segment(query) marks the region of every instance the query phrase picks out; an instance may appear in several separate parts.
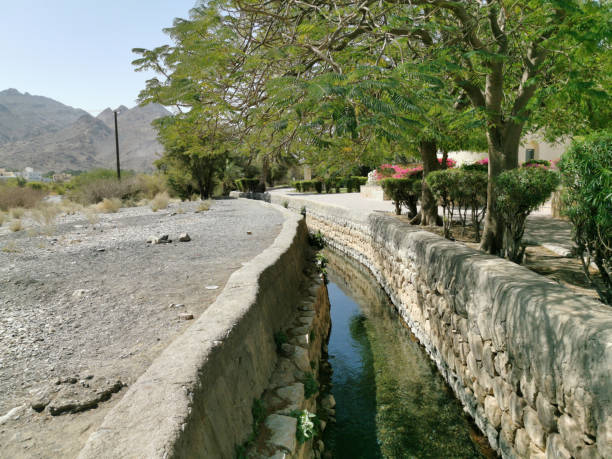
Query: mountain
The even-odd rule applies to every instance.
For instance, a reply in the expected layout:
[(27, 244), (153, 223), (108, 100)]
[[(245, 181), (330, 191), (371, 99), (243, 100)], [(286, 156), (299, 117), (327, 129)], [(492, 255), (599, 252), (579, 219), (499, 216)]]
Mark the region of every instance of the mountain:
[[(154, 104), (130, 109), (122, 105), (115, 110), (108, 108), (95, 117), (82, 110), (77, 110), (47, 98), (22, 94), (15, 90), (0, 91), (0, 136), (6, 140), (0, 143), (0, 167), (19, 169), (29, 166), (36, 170), (44, 172), (52, 170), (59, 171), (66, 169), (85, 170), (101, 167), (115, 168), (114, 110), (118, 112), (118, 123), (121, 165), (123, 169), (146, 171), (153, 169), (153, 162), (163, 150), (156, 138), (156, 133), (151, 124), (153, 120), (171, 114), (163, 106)], [(16, 113), (20, 113), (18, 122), (12, 122)], [(5, 109), (10, 112), (5, 115)], [(20, 131), (19, 126), (25, 126)], [(41, 111), (37, 113), (37, 106)]]
[(114, 132), (106, 124), (86, 113), (73, 123), (57, 132), (50, 132), (25, 140), (0, 145), (0, 164), (4, 167), (19, 169), (29, 166), (38, 171), (59, 171), (67, 169), (78, 170), (84, 170), (101, 167), (112, 168), (113, 163), (105, 164), (103, 157), (109, 157), (114, 151)]
[(76, 121), (87, 112), (67, 106), (47, 97), (30, 95), (29, 93), (22, 93), (12, 88), (0, 92), (0, 144), (31, 138), (45, 133), (57, 131)]

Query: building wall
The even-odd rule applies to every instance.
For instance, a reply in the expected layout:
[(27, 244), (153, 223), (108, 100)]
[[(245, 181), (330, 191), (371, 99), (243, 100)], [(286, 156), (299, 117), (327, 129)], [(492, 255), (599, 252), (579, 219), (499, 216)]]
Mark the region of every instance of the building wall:
[[(570, 145), (570, 139), (563, 139), (555, 143), (551, 143), (544, 141), (541, 137), (531, 133), (523, 138), (519, 147), (519, 164), (527, 160), (527, 149), (534, 149), (534, 159), (542, 159), (550, 161), (560, 158)], [(466, 163), (471, 163), (479, 160), (488, 157), (488, 152), (457, 151), (449, 153), (449, 157), (457, 161), (457, 166)]]

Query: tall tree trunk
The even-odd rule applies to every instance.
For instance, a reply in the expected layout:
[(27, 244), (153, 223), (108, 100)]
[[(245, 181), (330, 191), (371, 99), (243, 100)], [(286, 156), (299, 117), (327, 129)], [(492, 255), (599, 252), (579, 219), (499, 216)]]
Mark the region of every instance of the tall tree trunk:
[[(431, 191), (423, 179), (421, 195), (421, 213), (420, 224), (426, 226), (433, 226), (440, 224), (440, 218), (438, 215), (438, 207), (437, 202)], [(440, 167), (437, 157), (437, 145), (435, 141), (421, 141), (419, 144), (419, 149), (423, 165), (423, 172), (424, 178), (430, 172), (438, 170)]]
[(263, 183), (267, 186), (273, 186), (272, 182), (270, 164), (269, 160), (267, 156), (264, 156), (262, 162), (262, 179)]
[(484, 227), (480, 245), (481, 250), (494, 255), (498, 255), (502, 252), (504, 230), (501, 216), (495, 207), (496, 199), (495, 182), (497, 178), (503, 171), (518, 167), (518, 150), (523, 123), (507, 123), (504, 128), (493, 127), (488, 129), (487, 135), (489, 159), (487, 197), (487, 208)]

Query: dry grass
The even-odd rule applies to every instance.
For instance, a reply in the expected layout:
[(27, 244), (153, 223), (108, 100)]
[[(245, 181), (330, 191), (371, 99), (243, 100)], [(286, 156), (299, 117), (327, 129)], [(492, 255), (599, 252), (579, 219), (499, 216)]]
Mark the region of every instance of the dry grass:
[(168, 205), (170, 198), (167, 192), (163, 191), (165, 192), (157, 193), (150, 202), (151, 208), (153, 212), (155, 212), (162, 209), (166, 209)]
[(9, 226), (9, 229), (13, 232), (17, 232), (23, 230), (24, 228), (20, 219), (15, 219), (17, 220), (13, 220)]
[(88, 221), (92, 226), (98, 223), (100, 218), (99, 217), (97, 210), (95, 206), (92, 206), (84, 210), (84, 214)]
[(16, 241), (9, 241), (1, 248), (2, 252), (9, 253), (16, 253), (20, 252), (20, 251), (15, 242)]
[(176, 211), (177, 214), (183, 214), (185, 213), (185, 209), (180, 205), (179, 205)]
[(68, 215), (72, 215), (77, 213), (83, 210), (83, 205), (80, 204), (68, 199), (63, 199), (61, 205), (61, 210), (67, 214)]
[(95, 206), (98, 212), (107, 213), (116, 213), (122, 207), (122, 203), (121, 199), (115, 198), (105, 198)]
[(61, 207), (55, 204), (45, 203), (40, 203), (32, 212), (32, 218), (38, 223), (42, 226), (49, 226), (53, 225), (58, 215), (62, 211)]
[(158, 194), (167, 191), (166, 180), (162, 175), (144, 175), (144, 174), (125, 178), (120, 181), (114, 178), (99, 178), (81, 183), (77, 183), (75, 187), (70, 193), (70, 198), (85, 205), (90, 204), (96, 204), (106, 199), (111, 199), (116, 198), (128, 202), (133, 205), (143, 198), (151, 199)]
[(4, 212), (0, 211), (0, 226), (2, 226), (2, 225), (6, 219), (6, 216)]
[(198, 206), (195, 212), (197, 213), (207, 211), (209, 210), (212, 204), (212, 202), (209, 198), (209, 200), (201, 201)]
[(29, 187), (22, 187), (3, 185), (0, 188), (0, 210), (7, 211), (14, 208), (33, 208), (43, 199), (46, 194), (46, 192), (42, 190), (33, 189)]
[(11, 208), (9, 213), (10, 213), (11, 218), (15, 219), (19, 219), (23, 217), (25, 213), (25, 209), (21, 207), (17, 207), (15, 208)]

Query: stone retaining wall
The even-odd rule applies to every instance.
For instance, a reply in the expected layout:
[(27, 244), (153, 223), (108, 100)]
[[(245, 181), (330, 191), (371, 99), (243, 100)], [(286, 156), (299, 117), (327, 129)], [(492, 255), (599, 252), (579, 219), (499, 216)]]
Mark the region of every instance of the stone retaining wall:
[(452, 242), (381, 213), (368, 216), (347, 209), (294, 197), (264, 194), (263, 198), (298, 212), (305, 210), (309, 231), (320, 231), (332, 246), (350, 255), (368, 267), (388, 293), (399, 312), (426, 349), (468, 412), (496, 450), (504, 457), (593, 458), (612, 458), (612, 309), (594, 300), (576, 294), (549, 280), (513, 263), (475, 251), (461, 244)]
[[(319, 278), (309, 291), (310, 296), (300, 303), (294, 305), (295, 318), (282, 329), (288, 341), (280, 346), (280, 356), (268, 387), (261, 397), (261, 405), (265, 411), (266, 416), (258, 433), (244, 456), (263, 459), (268, 458), (304, 459), (319, 458), (325, 446), (320, 438), (311, 438), (300, 443), (297, 439), (298, 424), (294, 413), (306, 410), (312, 414), (318, 414), (319, 408), (318, 400), (322, 397), (318, 390), (314, 391), (312, 387), (307, 387), (309, 377), (318, 380), (322, 351), (326, 348), (330, 329), (330, 305), (326, 285)], [(325, 422), (321, 420), (319, 424), (321, 429), (325, 429)], [(328, 398), (323, 398), (323, 406)]]
[(303, 273), (307, 260), (307, 230), (302, 217), (279, 208), (286, 215), (283, 228), (273, 244), (230, 277), (223, 291), (194, 324), (175, 340), (136, 382), (106, 417), (101, 427), (91, 435), (79, 458), (159, 458), (179, 457), (234, 458), (236, 445), (243, 443), (252, 431), (253, 419), (250, 407), (267, 386), (277, 361), (276, 347), (273, 336), (290, 319), (311, 281)]

